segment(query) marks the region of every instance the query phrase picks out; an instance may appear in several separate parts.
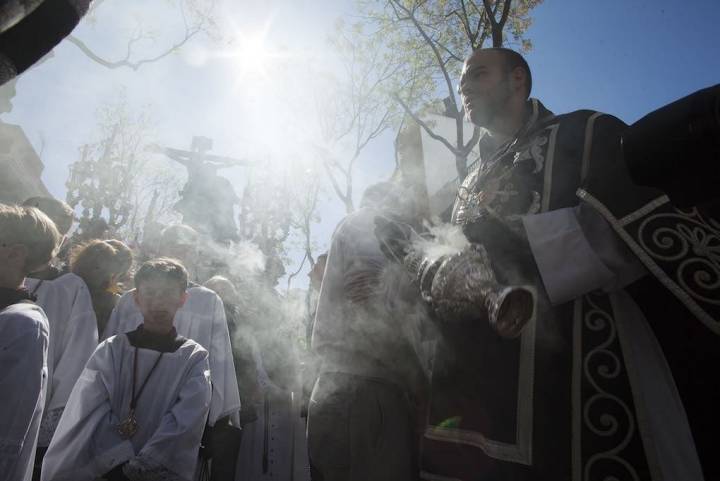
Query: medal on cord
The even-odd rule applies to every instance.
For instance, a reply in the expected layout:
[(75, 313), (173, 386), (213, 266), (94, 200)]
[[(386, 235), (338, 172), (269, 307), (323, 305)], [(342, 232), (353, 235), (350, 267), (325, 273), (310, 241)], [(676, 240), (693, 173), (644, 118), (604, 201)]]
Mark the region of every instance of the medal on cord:
[(164, 353), (162, 351), (159, 355), (139, 389), (137, 396), (135, 393), (135, 387), (137, 375), (137, 366), (138, 348), (135, 347), (133, 366), (132, 392), (129, 412), (127, 417), (117, 425), (117, 431), (123, 439), (129, 439), (138, 431), (138, 424), (135, 415), (135, 410), (137, 402), (154, 370), (157, 366)]

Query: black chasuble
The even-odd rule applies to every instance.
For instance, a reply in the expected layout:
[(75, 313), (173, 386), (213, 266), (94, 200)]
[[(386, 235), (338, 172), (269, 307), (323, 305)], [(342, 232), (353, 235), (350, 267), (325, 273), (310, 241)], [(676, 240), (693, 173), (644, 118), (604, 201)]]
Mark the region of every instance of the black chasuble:
[(679, 208), (673, 205), (668, 197), (657, 191), (632, 185), (624, 160), (615, 155), (604, 162), (591, 162), (587, 167), (587, 178), (577, 195), (599, 212), (648, 270), (649, 275), (625, 288), (641, 309), (661, 346), (685, 409), (706, 480), (720, 479), (720, 459), (717, 455), (715, 435), (720, 428), (720, 376), (716, 373), (720, 362), (720, 202), (716, 201), (698, 206)]
[[(648, 456), (642, 410), (638, 408), (626, 361), (628, 343), (619, 334), (611, 298), (598, 290), (561, 305), (550, 306), (531, 257), (515, 256), (520, 269), (496, 270), (500, 281), (512, 285), (535, 275), (539, 298), (535, 316), (516, 340), (501, 339), (484, 321), (442, 325), (432, 371), (432, 393), (421, 457), (421, 478), (431, 480), (633, 480), (650, 480), (658, 478), (652, 455)], [(626, 125), (612, 116), (586, 110), (555, 116), (534, 99), (530, 99), (531, 117), (517, 137), (491, 155), (483, 154), (459, 189), (451, 222), (462, 225), (471, 242), (483, 242), (495, 266), (511, 254), (501, 239), (495, 243), (483, 236), (482, 213), (488, 211), (510, 222), (523, 216), (576, 206), (590, 198), (589, 192), (603, 192), (618, 210), (627, 209), (633, 221), (652, 211), (650, 206), (665, 205), (659, 192), (615, 181), (620, 166), (619, 137)], [(665, 334), (654, 325), (658, 318), (647, 312), (647, 320), (659, 340), (673, 372), (678, 349), (686, 361), (692, 357), (685, 346), (674, 350), (668, 346), (686, 345), (703, 336), (696, 333), (672, 340), (683, 330), (706, 329), (704, 346), (718, 342), (707, 322), (689, 317), (674, 319), (677, 332)], [(702, 441), (693, 424), (689, 396), (682, 396), (707, 478), (710, 460), (703, 459)], [(718, 277), (695, 277), (718, 300)], [(643, 300), (632, 289), (656, 279), (646, 276), (628, 289), (644, 310)], [(712, 368), (697, 358), (693, 361), (709, 373)], [(717, 321), (717, 311), (707, 315)], [(705, 376), (703, 382), (718, 384)], [(678, 389), (691, 387), (679, 382)], [(678, 327), (687, 322), (695, 327)]]

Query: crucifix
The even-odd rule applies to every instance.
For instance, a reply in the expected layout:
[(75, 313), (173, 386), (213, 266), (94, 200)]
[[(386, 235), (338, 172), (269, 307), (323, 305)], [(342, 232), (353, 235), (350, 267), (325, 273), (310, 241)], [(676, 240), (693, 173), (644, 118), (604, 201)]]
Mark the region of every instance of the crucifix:
[(183, 216), (183, 222), (201, 232), (208, 233), (216, 242), (237, 241), (238, 235), (234, 215), (234, 206), (240, 201), (232, 185), (227, 178), (218, 175), (217, 169), (248, 165), (249, 161), (207, 153), (212, 149), (212, 139), (197, 136), (193, 138), (190, 151), (152, 145), (149, 150), (160, 153), (181, 164), (187, 169), (188, 179), (182, 191), (180, 199), (173, 208)]

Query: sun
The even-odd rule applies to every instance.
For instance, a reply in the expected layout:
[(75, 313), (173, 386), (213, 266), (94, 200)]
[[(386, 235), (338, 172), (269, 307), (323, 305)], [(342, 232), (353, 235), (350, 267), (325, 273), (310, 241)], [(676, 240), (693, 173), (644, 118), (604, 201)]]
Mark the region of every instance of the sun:
[(236, 70), (240, 76), (253, 75), (267, 76), (269, 67), (273, 57), (273, 53), (267, 45), (267, 40), (262, 32), (253, 34), (247, 35), (240, 39), (238, 47), (232, 55)]
[(220, 55), (231, 63), (231, 67), (238, 81), (242, 81), (250, 77), (257, 79), (267, 79), (271, 74), (273, 65), (280, 55), (278, 51), (272, 47), (272, 43), (269, 37), (271, 22), (269, 21), (263, 26), (256, 29), (237, 29), (232, 44)]

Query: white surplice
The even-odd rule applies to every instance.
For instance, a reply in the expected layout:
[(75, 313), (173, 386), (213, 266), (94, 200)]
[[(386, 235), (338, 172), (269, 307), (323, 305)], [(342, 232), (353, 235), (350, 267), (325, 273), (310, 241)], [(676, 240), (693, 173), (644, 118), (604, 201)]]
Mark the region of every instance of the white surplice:
[(84, 281), (77, 275), (69, 273), (50, 281), (40, 281), (36, 279), (26, 279), (26, 288), (37, 296), (37, 304), (42, 307), (47, 316), (49, 325), (48, 370), (48, 385), (45, 408), (39, 436), (38, 445), (44, 447), (48, 446), (71, 391), (98, 343), (97, 323), (89, 291)]
[[(239, 426), (240, 399), (230, 340), (223, 303), (214, 291), (199, 286), (188, 288), (188, 300), (177, 312), (174, 319), (174, 325), (179, 335), (196, 341), (209, 352), (209, 360), (212, 379), (212, 397), (208, 423), (212, 427), (219, 418), (230, 416), (234, 426)], [(102, 338), (131, 331), (142, 323), (142, 315), (134, 301), (133, 296), (134, 290), (124, 294), (113, 311)]]
[(48, 325), (45, 315), (38, 306), (26, 302), (9, 306), (0, 312), (0, 479), (4, 481), (28, 481), (32, 478), (33, 464), (39, 427), (44, 407), (47, 378)]
[(236, 468), (236, 479), (244, 481), (258, 481), (283, 480), (310, 481), (310, 471), (307, 447), (305, 419), (300, 416), (302, 388), (299, 380), (296, 376), (290, 386), (280, 387), (271, 380), (264, 367), (260, 347), (251, 333), (243, 333), (250, 347), (257, 369), (257, 381), (262, 395), (253, 404), (258, 419), (245, 425)]
[(136, 349), (125, 334), (112, 337), (100, 344), (76, 383), (44, 460), (42, 470), (42, 481), (91, 481), (110, 471), (114, 467), (129, 461), (130, 465), (155, 467), (164, 473), (163, 479), (192, 480), (195, 471), (200, 442), (207, 417), (211, 394), (207, 351), (194, 341), (186, 340), (175, 352), (165, 352), (148, 379), (148, 375), (161, 353), (153, 349), (137, 348), (138, 361), (136, 393), (147, 377), (147, 384), (137, 401), (135, 414), (138, 430), (128, 441), (119, 435), (117, 425), (128, 417), (132, 395), (134, 355)]

